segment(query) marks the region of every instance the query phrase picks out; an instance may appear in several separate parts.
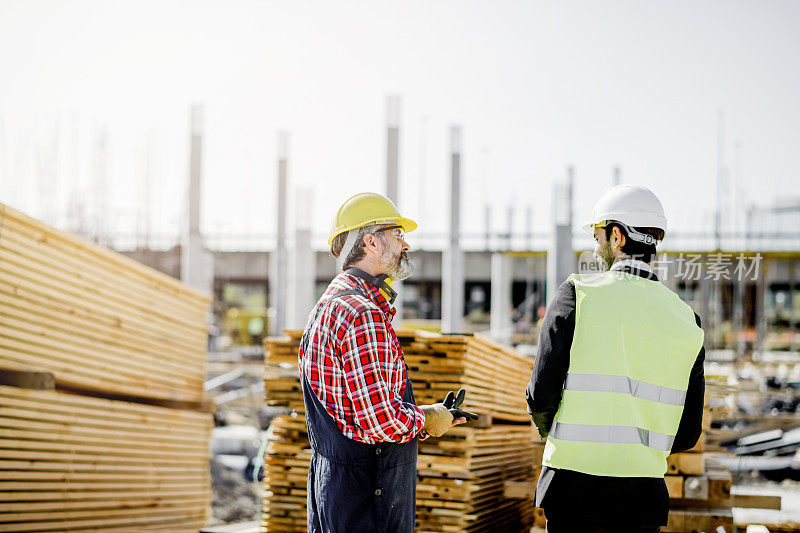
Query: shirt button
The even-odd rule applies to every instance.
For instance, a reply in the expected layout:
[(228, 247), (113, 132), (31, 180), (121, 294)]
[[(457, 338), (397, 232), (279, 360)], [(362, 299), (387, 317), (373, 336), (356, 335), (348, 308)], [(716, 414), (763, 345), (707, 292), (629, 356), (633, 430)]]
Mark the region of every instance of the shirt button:
[(380, 496), (382, 494), (382, 490), (381, 489), (377, 489), (375, 492), (376, 497), (377, 496)]
[(381, 448), (377, 448), (376, 451), (376, 455), (380, 455), (382, 452)]

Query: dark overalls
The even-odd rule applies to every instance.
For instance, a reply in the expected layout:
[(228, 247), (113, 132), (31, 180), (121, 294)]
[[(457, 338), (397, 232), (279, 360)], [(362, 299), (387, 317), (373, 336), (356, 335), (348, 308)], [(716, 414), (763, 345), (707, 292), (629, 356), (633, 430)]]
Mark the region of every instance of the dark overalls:
[[(359, 533), (364, 532), (413, 533), (415, 516), (416, 482), (416, 464), (418, 453), (418, 442), (416, 438), (404, 444), (390, 443), (368, 444), (352, 440), (344, 436), (333, 419), (311, 389), (304, 374), (302, 380), (309, 439), (312, 449), (307, 488), (308, 533)], [(411, 381), (407, 376), (403, 397), (404, 402), (415, 404)], [(332, 298), (342, 295), (338, 292)]]

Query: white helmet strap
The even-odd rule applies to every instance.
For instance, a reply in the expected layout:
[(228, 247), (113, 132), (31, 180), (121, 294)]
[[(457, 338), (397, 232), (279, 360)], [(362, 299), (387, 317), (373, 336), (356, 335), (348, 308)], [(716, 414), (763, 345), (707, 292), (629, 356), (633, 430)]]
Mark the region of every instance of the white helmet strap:
[(630, 239), (637, 242), (640, 242), (646, 245), (656, 245), (658, 241), (651, 235), (639, 232), (630, 226), (622, 222), (615, 220), (610, 221), (616, 224), (625, 229)]
[(360, 233), (358, 228), (349, 231), (341, 252), (340, 253), (337, 259), (337, 270), (343, 270), (346, 265), (344, 265), (345, 260), (349, 255), (353, 248), (358, 235)]

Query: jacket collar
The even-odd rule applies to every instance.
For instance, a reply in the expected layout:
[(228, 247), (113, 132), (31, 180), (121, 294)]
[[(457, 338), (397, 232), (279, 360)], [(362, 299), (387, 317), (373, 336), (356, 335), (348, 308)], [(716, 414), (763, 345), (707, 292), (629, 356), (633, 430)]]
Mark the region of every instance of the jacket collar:
[(379, 289), (374, 285), (359, 277), (345, 271), (338, 274), (334, 281), (337, 281), (346, 288), (353, 288), (358, 290), (366, 297), (375, 303), (391, 321), (396, 312), (395, 308), (391, 307), (386, 299)]
[(643, 278), (650, 280), (658, 281), (658, 278), (653, 271), (652, 267), (647, 263), (640, 260), (632, 259), (624, 259), (613, 264), (610, 270), (615, 271), (620, 271), (636, 275)]

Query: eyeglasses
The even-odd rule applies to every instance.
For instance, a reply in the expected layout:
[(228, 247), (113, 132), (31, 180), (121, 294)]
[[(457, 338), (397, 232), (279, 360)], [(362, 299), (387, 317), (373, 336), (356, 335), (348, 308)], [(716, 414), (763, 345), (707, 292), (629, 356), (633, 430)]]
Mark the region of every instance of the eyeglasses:
[(385, 231), (393, 230), (392, 233), (393, 236), (402, 241), (405, 239), (405, 233), (401, 226), (390, 226), (379, 229), (372, 233), (376, 234)]

